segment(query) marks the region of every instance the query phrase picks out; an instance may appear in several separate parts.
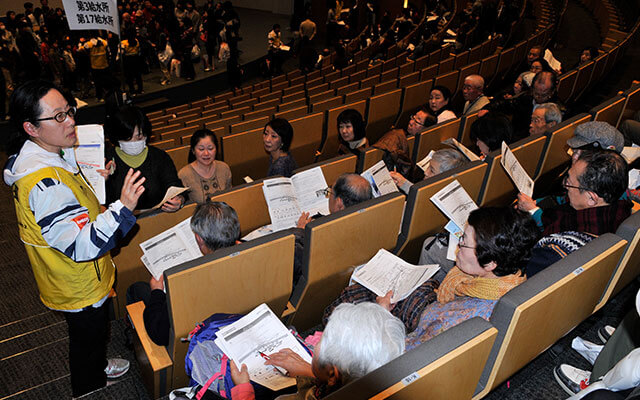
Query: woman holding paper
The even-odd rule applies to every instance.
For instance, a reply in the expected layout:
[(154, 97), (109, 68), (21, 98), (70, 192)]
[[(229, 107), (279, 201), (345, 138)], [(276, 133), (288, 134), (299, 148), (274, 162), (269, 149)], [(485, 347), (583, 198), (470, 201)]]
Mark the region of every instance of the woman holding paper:
[(232, 177), (230, 168), (226, 163), (216, 160), (216, 155), (218, 144), (217, 138), (213, 132), (207, 129), (203, 129), (195, 131), (191, 138), (190, 145), (189, 164), (181, 169), (177, 174), (184, 186), (189, 188), (189, 199), (200, 204), (206, 202), (209, 197), (215, 193), (226, 189), (232, 187)]
[[(336, 309), (323, 332), (321, 342), (315, 347), (315, 353), (310, 364), (303, 360), (301, 356), (289, 349), (283, 349), (277, 353), (268, 355), (269, 359), (264, 363), (282, 368), (287, 371), (288, 376), (297, 377), (298, 391), (294, 398), (311, 400), (324, 397), (350, 382), (363, 376), (401, 355), (404, 351), (405, 331), (401, 321), (379, 306), (373, 303), (343, 304)], [(232, 400), (254, 400), (255, 396), (250, 380), (249, 373), (245, 365), (237, 365), (231, 361), (231, 376), (236, 386), (232, 388), (231, 395)]]
[[(146, 178), (145, 193), (141, 196), (137, 206), (138, 209), (147, 209), (152, 208), (162, 201), (169, 187), (182, 187), (172, 160), (166, 152), (147, 144), (151, 133), (151, 125), (147, 117), (140, 108), (133, 106), (123, 106), (113, 115), (108, 117), (105, 126), (106, 135), (115, 147), (108, 147), (106, 151), (107, 168), (110, 172), (106, 184), (107, 203), (115, 201), (123, 186), (127, 171), (132, 168), (138, 171)], [(183, 195), (178, 195), (165, 202), (162, 206), (162, 210), (166, 212), (174, 212), (180, 209), (185, 201)]]
[(109, 294), (115, 279), (115, 270), (109, 252), (136, 222), (132, 212), (145, 189), (142, 185), (146, 180), (130, 168), (126, 173), (119, 198), (101, 213), (100, 205), (92, 189), (81, 173), (75, 159), (73, 146), (76, 142), (75, 122), (76, 108), (52, 83), (44, 81), (30, 81), (17, 88), (12, 96), (10, 106), (11, 120), (17, 130), (17, 135), (9, 140), (9, 158), (4, 171), (5, 182), (12, 186), (21, 239), (25, 245), (42, 301), (50, 309), (63, 312), (68, 325), (69, 339), (69, 359), (73, 397), (77, 397), (105, 386), (107, 377), (114, 378), (123, 375), (129, 369), (129, 361), (105, 358), (109, 332)]

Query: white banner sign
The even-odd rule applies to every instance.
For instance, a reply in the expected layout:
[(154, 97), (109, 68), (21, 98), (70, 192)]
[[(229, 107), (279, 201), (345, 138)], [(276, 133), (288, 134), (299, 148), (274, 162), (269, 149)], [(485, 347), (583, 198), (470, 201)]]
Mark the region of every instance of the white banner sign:
[(70, 30), (108, 30), (120, 36), (120, 27), (117, 9), (116, 0), (62, 0)]

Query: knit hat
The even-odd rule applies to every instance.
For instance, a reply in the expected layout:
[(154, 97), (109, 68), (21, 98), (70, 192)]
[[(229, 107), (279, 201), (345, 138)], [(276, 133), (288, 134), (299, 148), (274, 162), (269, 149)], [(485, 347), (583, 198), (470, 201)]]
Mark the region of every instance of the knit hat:
[(574, 135), (575, 136), (566, 141), (569, 147), (576, 149), (584, 146), (591, 145), (596, 148), (613, 150), (620, 154), (624, 147), (624, 137), (617, 129), (607, 122), (597, 121), (591, 121), (579, 125), (575, 128)]

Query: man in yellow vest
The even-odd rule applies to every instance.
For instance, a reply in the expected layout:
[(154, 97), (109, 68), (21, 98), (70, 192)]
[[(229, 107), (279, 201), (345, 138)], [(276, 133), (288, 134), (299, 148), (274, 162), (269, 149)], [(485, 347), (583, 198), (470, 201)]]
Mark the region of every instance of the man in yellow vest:
[(73, 396), (77, 397), (106, 386), (106, 377), (116, 378), (128, 371), (129, 361), (117, 359), (106, 360), (106, 350), (109, 334), (109, 294), (115, 279), (115, 270), (109, 252), (136, 222), (132, 213), (143, 190), (144, 178), (138, 179), (141, 173), (130, 170), (123, 187), (120, 199), (109, 205), (106, 211), (101, 212), (99, 203), (91, 187), (82, 174), (75, 159), (73, 147), (76, 141), (75, 120), (76, 109), (52, 83), (44, 81), (30, 81), (17, 88), (11, 97), (10, 108), (11, 120), (17, 129), (15, 137), (9, 139), (9, 159), (4, 171), (5, 182), (12, 187), (21, 239), (25, 245), (42, 301), (50, 309), (63, 312), (68, 325), (70, 369)]

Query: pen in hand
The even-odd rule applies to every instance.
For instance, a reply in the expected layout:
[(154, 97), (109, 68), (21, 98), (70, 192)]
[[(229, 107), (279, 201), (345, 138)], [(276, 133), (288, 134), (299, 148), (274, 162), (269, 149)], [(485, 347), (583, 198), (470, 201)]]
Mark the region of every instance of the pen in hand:
[[(286, 376), (288, 376), (288, 372), (283, 368), (276, 366), (277, 365), (272, 365), (277, 371)], [(258, 352), (261, 357), (266, 360), (270, 360), (270, 357), (264, 353), (260, 351)]]

